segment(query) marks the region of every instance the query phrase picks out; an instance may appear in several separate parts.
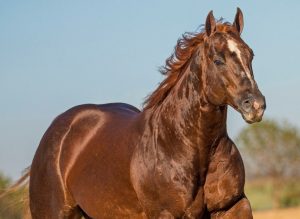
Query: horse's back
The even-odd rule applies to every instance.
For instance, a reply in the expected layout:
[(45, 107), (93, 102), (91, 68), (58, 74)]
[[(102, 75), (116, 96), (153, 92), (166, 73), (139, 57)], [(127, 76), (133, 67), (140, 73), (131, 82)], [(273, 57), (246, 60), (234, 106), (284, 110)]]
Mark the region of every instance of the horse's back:
[(135, 194), (131, 186), (129, 170), (131, 155), (134, 148), (137, 131), (134, 124), (139, 112), (138, 108), (122, 103), (116, 103), (112, 104), (95, 105), (89, 104), (74, 107), (57, 117), (48, 129), (42, 139), (32, 164), (30, 184), (30, 193), (31, 203), (35, 202), (40, 204), (48, 196), (49, 190), (53, 193), (50, 197), (57, 195), (57, 200), (52, 201), (71, 206), (79, 205), (87, 214), (94, 218), (106, 218), (103, 212), (107, 212), (116, 206), (121, 206), (116, 213), (120, 216), (133, 212), (140, 213), (140, 208)]

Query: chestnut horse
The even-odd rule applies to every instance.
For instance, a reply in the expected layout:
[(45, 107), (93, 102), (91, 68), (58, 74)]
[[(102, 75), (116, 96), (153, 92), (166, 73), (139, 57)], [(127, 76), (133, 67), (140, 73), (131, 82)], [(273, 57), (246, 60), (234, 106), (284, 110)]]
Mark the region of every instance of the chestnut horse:
[(77, 106), (58, 116), (53, 122), (44, 135), (36, 152), (31, 166), (29, 187), (30, 209), (33, 219), (88, 218), (100, 219), (113, 218), (238, 218), (248, 219), (252, 217), (251, 207), (244, 193), (245, 174), (242, 159), (235, 145), (227, 135), (226, 120), (228, 105), (237, 110), (248, 123), (261, 121), (266, 106), (264, 97), (259, 90), (253, 76), (252, 67), (253, 51), (240, 37), (243, 27), (243, 13), (238, 9), (233, 24), (215, 20), (212, 11), (208, 14), (203, 31), (195, 33), (186, 33), (177, 43), (174, 54), (167, 59), (165, 67), (160, 71), (167, 77), (148, 98), (142, 111), (130, 105), (122, 103), (114, 103), (99, 105), (90, 104)]

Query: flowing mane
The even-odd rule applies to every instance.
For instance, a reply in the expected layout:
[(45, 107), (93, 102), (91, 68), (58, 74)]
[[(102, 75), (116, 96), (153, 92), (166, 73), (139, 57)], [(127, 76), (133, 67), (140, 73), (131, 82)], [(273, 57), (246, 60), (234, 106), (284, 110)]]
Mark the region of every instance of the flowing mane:
[(148, 109), (152, 107), (161, 103), (169, 93), (171, 89), (176, 83), (180, 78), (182, 71), (186, 66), (188, 62), (198, 45), (203, 41), (205, 33), (203, 30), (199, 33), (192, 33), (190, 32), (184, 33), (180, 39), (179, 38), (175, 47), (174, 52), (166, 61), (165, 66), (160, 67), (160, 73), (167, 77), (161, 82), (156, 90), (150, 95), (146, 99), (144, 103), (144, 109)]
[[(164, 100), (172, 88), (180, 78), (184, 69), (187, 66), (188, 62), (194, 53), (199, 44), (203, 42), (206, 36), (204, 27), (200, 32), (187, 32), (183, 34), (181, 38), (179, 38), (175, 47), (173, 53), (166, 61), (165, 65), (160, 68), (159, 72), (167, 77), (162, 81), (154, 92), (148, 96), (144, 102), (144, 109), (148, 109), (158, 105)], [(224, 22), (222, 18), (217, 21), (217, 29), (222, 32), (227, 31), (230, 27), (230, 23)]]

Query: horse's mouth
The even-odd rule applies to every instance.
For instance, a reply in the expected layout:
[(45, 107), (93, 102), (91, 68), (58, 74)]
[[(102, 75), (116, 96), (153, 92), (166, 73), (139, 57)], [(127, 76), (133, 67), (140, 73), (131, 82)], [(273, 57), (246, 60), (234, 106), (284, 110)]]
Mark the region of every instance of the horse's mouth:
[(244, 110), (239, 109), (238, 111), (240, 112), (243, 118), (247, 123), (251, 124), (256, 122), (260, 122), (262, 120), (264, 113), (264, 109), (254, 110), (250, 112), (242, 111)]
[(245, 121), (250, 124), (257, 122), (260, 122), (262, 119), (263, 115), (259, 115), (248, 113), (241, 113), (242, 116)]

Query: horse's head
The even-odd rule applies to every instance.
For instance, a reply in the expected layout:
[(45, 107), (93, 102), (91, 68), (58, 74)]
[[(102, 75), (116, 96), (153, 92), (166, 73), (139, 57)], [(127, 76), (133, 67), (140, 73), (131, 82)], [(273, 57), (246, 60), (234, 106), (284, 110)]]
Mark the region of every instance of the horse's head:
[(253, 52), (247, 44), (240, 37), (243, 27), (243, 16), (241, 10), (238, 8), (233, 24), (224, 23), (224, 24), (216, 22), (214, 17), (212, 11), (208, 14), (205, 25), (206, 36), (204, 39), (204, 48), (205, 54), (202, 59), (205, 64), (203, 66), (205, 74), (203, 76), (206, 95), (209, 101), (216, 105), (224, 105), (228, 104), (241, 113), (245, 121), (249, 123), (257, 122), (261, 120), (266, 106), (264, 97), (261, 93), (254, 79), (252, 67)]

